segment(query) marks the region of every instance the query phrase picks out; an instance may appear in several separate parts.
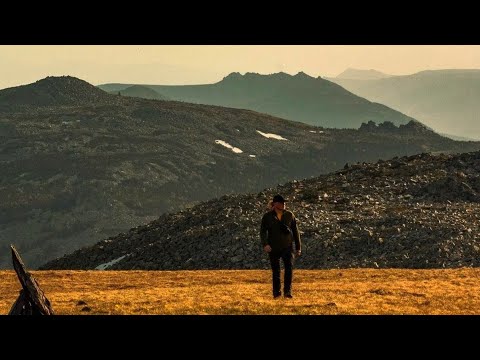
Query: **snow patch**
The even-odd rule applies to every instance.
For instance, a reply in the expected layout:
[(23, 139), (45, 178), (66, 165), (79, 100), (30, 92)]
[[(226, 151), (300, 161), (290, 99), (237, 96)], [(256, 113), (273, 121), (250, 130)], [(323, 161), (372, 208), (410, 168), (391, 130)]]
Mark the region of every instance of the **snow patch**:
[(223, 146), (232, 150), (233, 152), (238, 153), (242, 153), (244, 152), (240, 149), (236, 147), (234, 147), (228, 143), (222, 140), (215, 140), (215, 143)]
[(255, 158), (257, 156), (255, 155), (249, 155), (249, 157)]
[(264, 133), (258, 130), (256, 130), (258, 133), (267, 138), (271, 138), (279, 140), (287, 140), (287, 139), (282, 137), (282, 136), (276, 134), (270, 133)]
[(104, 270), (109, 267), (119, 262), (125, 258), (128, 254), (123, 256), (122, 256), (109, 262), (98, 265), (95, 269), (96, 270)]
[(313, 133), (317, 133), (321, 134), (325, 132), (323, 131), (316, 131), (310, 130), (309, 132)]

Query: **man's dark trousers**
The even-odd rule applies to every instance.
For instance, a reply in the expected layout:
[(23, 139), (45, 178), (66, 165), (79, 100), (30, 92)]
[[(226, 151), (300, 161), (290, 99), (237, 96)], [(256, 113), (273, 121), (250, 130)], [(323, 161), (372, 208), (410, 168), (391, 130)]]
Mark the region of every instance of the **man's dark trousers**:
[(291, 247), (278, 251), (274, 251), (272, 250), (269, 254), (272, 271), (273, 297), (281, 296), (280, 262), (280, 258), (283, 259), (284, 266), (285, 270), (284, 279), (284, 294), (290, 294), (291, 292), (292, 277), (293, 265), (293, 252)]

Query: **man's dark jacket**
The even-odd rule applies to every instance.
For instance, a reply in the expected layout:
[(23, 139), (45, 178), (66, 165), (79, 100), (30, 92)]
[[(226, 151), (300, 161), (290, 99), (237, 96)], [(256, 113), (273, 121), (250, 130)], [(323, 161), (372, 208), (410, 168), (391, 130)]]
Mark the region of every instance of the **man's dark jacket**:
[[(270, 245), (275, 252), (291, 247), (295, 241), (295, 250), (297, 251), (301, 250), (301, 243), (300, 236), (297, 225), (297, 221), (292, 211), (284, 210), (281, 220), (277, 219), (275, 209), (264, 214), (261, 224), (260, 235), (263, 246)], [(285, 224), (291, 229), (291, 233), (286, 233), (285, 228)]]

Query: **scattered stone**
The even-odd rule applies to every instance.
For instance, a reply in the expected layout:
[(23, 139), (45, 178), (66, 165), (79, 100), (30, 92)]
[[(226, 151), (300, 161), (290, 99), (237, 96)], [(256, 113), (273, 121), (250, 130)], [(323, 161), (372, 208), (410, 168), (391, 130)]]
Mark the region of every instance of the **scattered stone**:
[(42, 269), (90, 269), (128, 254), (122, 261), (111, 266), (109, 270), (145, 269), (168, 270), (195, 269), (269, 269), (268, 257), (262, 250), (259, 238), (260, 221), (269, 199), (276, 193), (284, 194), (290, 200), (286, 207), (295, 213), (302, 235), (304, 254), (295, 261), (295, 268), (315, 269), (361, 267), (380, 268), (449, 268), (480, 265), (480, 151), (456, 155), (422, 154), (371, 163), (358, 163), (336, 172), (314, 178), (299, 180), (265, 190), (257, 194), (230, 195), (211, 200), (177, 213), (164, 215), (149, 224), (136, 227), (115, 237), (46, 264)]
[(374, 289), (376, 290), (372, 290), (368, 292), (379, 295), (386, 295), (390, 293), (388, 292), (383, 289)]

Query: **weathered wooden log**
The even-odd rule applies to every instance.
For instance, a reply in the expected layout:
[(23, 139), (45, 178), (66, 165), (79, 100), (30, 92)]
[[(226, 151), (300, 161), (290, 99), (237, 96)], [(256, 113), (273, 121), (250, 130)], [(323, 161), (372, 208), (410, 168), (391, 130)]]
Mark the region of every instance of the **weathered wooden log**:
[(19, 296), (12, 307), (9, 313), (9, 315), (33, 315), (33, 308), (28, 298), (25, 294), (24, 290), (22, 289)]
[(22, 289), (19, 296), (13, 305), (8, 315), (53, 315), (54, 313), (50, 303), (44, 294), (35, 278), (27, 270), (16, 249), (11, 244), (13, 266), (16, 273), (22, 286)]

